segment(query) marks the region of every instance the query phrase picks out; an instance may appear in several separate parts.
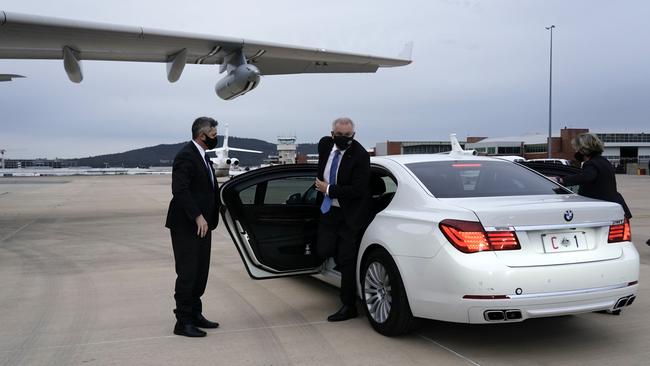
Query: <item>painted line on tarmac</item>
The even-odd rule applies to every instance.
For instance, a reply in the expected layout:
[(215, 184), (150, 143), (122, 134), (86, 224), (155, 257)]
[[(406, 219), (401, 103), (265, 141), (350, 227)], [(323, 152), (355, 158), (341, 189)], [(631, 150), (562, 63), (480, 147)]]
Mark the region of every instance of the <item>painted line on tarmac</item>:
[(36, 351), (57, 350), (61, 349), (78, 347), (87, 346), (91, 346), (111, 344), (115, 344), (128, 342), (132, 342), (152, 340), (170, 338), (179, 337), (176, 335), (169, 335), (165, 336), (149, 337), (135, 338), (131, 338), (116, 340), (96, 342), (73, 344), (64, 345), (56, 346), (34, 347), (25, 349), (23, 348), (18, 348), (10, 350), (0, 351), (0, 354), (27, 350), (32, 351)]
[(476, 366), (480, 366), (480, 364), (461, 354), (447, 347), (432, 339), (420, 334), (416, 334), (420, 337), (440, 347), (457, 356), (463, 359), (471, 364)]
[(37, 221), (35, 220), (33, 220), (25, 224), (13, 232), (2, 238), (0, 238), (0, 243), (1, 243), (9, 239), (14, 236), (27, 227)]
[[(167, 335), (165, 336), (147, 337), (122, 339), (105, 341), (74, 344), (55, 346), (51, 346), (27, 348), (30, 351), (56, 350), (68, 348), (90, 346), (137, 342), (173, 338), (178, 338), (181, 336), (175, 335)], [(309, 322), (281, 325), (261, 327), (241, 328), (239, 329), (227, 330), (207, 331), (207, 334), (230, 334), (263, 330), (268, 330), (288, 328), (309, 326), (333, 323), (326, 321), (319, 321), (317, 322)], [(10, 353), (20, 351), (25, 351), (25, 348), (17, 348), (8, 350), (0, 351), (0, 354)]]
[(277, 329), (297, 327), (318, 325), (325, 324), (331, 324), (331, 322), (325, 321), (319, 321), (315, 322), (308, 322), (291, 324), (283, 325), (279, 325), (263, 327), (257, 327), (237, 329), (232, 330), (214, 331), (210, 331), (206, 333), (210, 334), (225, 334), (238, 333), (252, 331), (272, 329)]

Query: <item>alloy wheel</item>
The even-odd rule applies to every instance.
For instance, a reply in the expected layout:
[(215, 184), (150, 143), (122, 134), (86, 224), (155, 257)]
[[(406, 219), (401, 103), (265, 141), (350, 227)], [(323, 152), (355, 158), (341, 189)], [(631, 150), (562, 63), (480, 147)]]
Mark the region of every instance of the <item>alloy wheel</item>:
[(365, 300), (370, 316), (378, 323), (384, 323), (388, 318), (390, 314), (392, 305), (392, 297), (390, 277), (385, 267), (379, 262), (375, 261), (369, 265), (365, 274), (364, 285), (364, 294)]

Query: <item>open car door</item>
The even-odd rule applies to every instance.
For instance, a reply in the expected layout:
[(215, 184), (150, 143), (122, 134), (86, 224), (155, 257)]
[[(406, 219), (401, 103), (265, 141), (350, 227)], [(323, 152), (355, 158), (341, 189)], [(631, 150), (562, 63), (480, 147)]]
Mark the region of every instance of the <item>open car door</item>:
[(519, 162), (519, 164), (523, 165), (540, 173), (546, 176), (552, 176), (563, 177), (579, 173), (583, 170), (580, 168), (569, 165), (564, 165), (555, 163), (541, 162)]
[(223, 184), (220, 191), (222, 219), (243, 261), (250, 276), (254, 279), (261, 279), (297, 275), (314, 274), (320, 272), (322, 261), (316, 255), (316, 243), (318, 220), (320, 214), (314, 182), (317, 174), (317, 164), (305, 164), (303, 165), (281, 165), (258, 169), (238, 176)]
[[(517, 163), (536, 171), (541, 174), (548, 177), (564, 177), (580, 173), (583, 169), (573, 166), (547, 162), (519, 162)], [(567, 188), (574, 192), (578, 192), (578, 186), (568, 186)]]

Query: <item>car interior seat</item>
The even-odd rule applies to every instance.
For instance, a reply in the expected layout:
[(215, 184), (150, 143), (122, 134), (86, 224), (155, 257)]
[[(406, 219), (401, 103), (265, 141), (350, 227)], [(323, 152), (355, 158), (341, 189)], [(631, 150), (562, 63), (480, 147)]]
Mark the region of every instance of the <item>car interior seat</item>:
[(373, 174), (370, 178), (370, 185), (369, 189), (372, 197), (373, 199), (381, 197), (386, 191), (386, 186), (384, 181), (379, 175), (375, 174)]
[(376, 174), (372, 174), (370, 180), (370, 185), (369, 190), (372, 198), (371, 201), (371, 206), (372, 214), (374, 215), (379, 212), (386, 208), (392, 199), (394, 193), (386, 193), (386, 185), (382, 176)]

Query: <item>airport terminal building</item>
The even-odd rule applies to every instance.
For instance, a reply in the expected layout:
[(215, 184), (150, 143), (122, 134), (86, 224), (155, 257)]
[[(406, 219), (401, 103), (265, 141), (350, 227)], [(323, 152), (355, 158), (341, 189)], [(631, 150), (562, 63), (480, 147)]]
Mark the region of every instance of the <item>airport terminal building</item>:
[[(593, 132), (603, 141), (605, 148), (603, 154), (619, 171), (634, 174), (648, 174), (648, 164), (650, 160), (650, 133), (606, 132)], [(549, 138), (544, 134), (528, 134), (519, 136), (497, 137), (467, 137), (466, 141), (459, 141), (463, 148), (476, 150), (480, 155), (495, 156), (521, 156), (526, 159), (539, 159), (548, 157), (547, 143)], [(439, 153), (451, 150), (451, 145), (449, 141), (388, 141), (375, 144), (375, 155), (415, 154), (424, 153)], [(551, 143), (551, 157), (561, 159), (574, 160), (574, 152), (570, 142), (579, 134), (590, 131), (584, 128), (562, 128), (559, 136), (553, 136)]]
[(650, 160), (650, 134), (644, 133), (596, 133), (600, 139), (604, 142), (605, 148), (603, 155), (615, 165), (631, 163), (636, 163), (647, 168)]
[[(431, 154), (451, 151), (451, 144), (449, 140), (444, 141), (389, 141), (377, 143), (374, 150), (374, 155), (378, 156), (389, 155), (416, 154)], [(466, 143), (465, 141), (459, 141), (460, 145), (464, 148)]]

